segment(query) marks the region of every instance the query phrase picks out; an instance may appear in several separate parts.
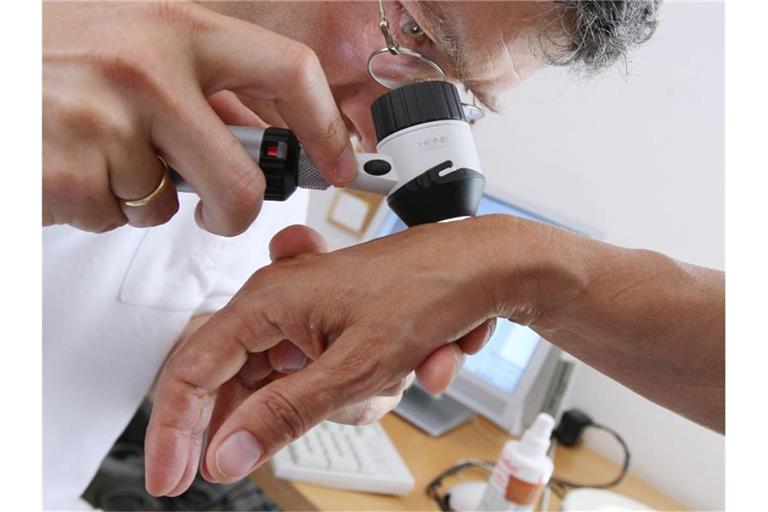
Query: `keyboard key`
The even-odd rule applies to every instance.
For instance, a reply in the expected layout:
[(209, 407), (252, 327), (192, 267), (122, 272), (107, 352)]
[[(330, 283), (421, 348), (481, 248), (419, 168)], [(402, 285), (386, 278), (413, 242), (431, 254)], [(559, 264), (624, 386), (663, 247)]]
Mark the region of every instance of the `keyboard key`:
[(272, 464), (276, 476), (335, 488), (390, 494), (403, 495), (411, 491), (414, 485), (414, 480), (387, 434), (380, 424), (364, 426), (351, 426), (324, 422), (310, 431), (273, 457)]
[(369, 450), (368, 446), (365, 442), (358, 438), (353, 437), (351, 440), (353, 451), (360, 465), (361, 472), (369, 474), (374, 474), (377, 470), (377, 465)]
[(313, 467), (320, 468), (326, 468), (328, 465), (326, 459), (322, 455), (305, 452), (299, 454), (295, 459), (297, 464), (303, 466)]

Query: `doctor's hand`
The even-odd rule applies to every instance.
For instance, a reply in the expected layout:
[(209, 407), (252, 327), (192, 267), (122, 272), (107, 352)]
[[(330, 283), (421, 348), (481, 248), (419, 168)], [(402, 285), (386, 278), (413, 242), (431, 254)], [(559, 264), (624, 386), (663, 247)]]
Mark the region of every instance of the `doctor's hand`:
[(331, 183), (340, 184), (353, 178), (357, 166), (347, 132), (316, 55), (307, 46), (259, 27), (186, 2), (96, 2), (72, 3), (44, 2), (43, 15), (43, 225), (68, 224), (89, 231), (103, 232), (127, 223), (137, 227), (165, 223), (178, 209), (177, 196), (164, 162), (175, 168), (201, 197), (195, 217), (200, 226), (219, 235), (234, 235), (246, 230), (260, 210), (265, 184), (262, 172), (226, 127), (225, 123), (258, 126), (261, 120), (241, 103), (236, 95), (270, 105), (296, 134), (320, 171)]
[[(298, 347), (286, 339), (266, 351), (248, 353), (235, 375), (219, 386), (216, 392), (208, 395), (202, 417), (185, 415), (188, 402), (168, 402), (161, 391), (168, 388), (168, 375), (174, 375), (178, 352), (184, 349), (186, 340), (181, 343), (170, 357), (153, 393), (155, 406), (147, 436), (146, 451), (147, 488), (154, 495), (178, 495), (187, 489), (195, 475), (201, 451), (205, 449), (201, 432), (205, 431), (208, 439), (214, 438), (218, 430), (249, 396), (263, 387), (314, 364)], [(378, 394), (347, 405), (335, 411), (328, 419), (339, 423), (364, 424), (377, 420), (398, 405), (405, 390), (412, 382), (416, 373), (412, 372), (402, 379), (381, 390)], [(444, 390), (463, 363), (462, 347), (457, 344), (449, 344), (433, 352), (416, 370), (423, 386), (434, 393)], [(326, 252), (326, 243), (319, 234), (303, 226), (293, 226), (278, 233), (270, 243), (270, 255), (273, 261), (304, 254), (316, 254)], [(182, 426), (191, 434), (187, 438), (173, 439), (169, 446), (161, 421), (170, 415), (181, 421), (190, 420)], [(465, 349), (475, 349), (485, 341), (481, 336), (488, 336), (494, 325), (490, 325), (462, 342)], [(203, 476), (211, 482), (220, 481), (211, 470), (207, 460), (203, 459), (200, 470)], [(208, 318), (200, 320), (189, 332), (195, 332)], [(178, 383), (171, 377), (171, 384)], [(204, 357), (203, 353), (192, 357)]]

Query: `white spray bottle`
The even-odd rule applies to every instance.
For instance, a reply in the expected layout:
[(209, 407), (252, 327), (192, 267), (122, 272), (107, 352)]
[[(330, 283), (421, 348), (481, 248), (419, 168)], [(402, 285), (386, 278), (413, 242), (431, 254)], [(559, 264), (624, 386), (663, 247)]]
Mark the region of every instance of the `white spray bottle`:
[(544, 487), (552, 476), (553, 464), (547, 454), (550, 444), (551, 433), (555, 425), (554, 419), (546, 413), (540, 413), (532, 424), (524, 433), (520, 441), (510, 441), (505, 444), (476, 510), (489, 511), (533, 511)]

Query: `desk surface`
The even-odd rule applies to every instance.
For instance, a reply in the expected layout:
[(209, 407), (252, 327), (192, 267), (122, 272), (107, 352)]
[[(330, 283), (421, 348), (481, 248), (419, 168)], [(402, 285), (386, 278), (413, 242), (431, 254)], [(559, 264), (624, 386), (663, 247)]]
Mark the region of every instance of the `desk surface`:
[[(254, 480), (285, 510), (308, 509), (310, 504), (320, 510), (439, 510), (425, 492), (426, 485), (437, 475), (463, 458), (473, 458), (495, 460), (506, 438), (504, 432), (482, 418), (476, 417), (470, 422), (438, 438), (428, 436), (394, 414), (389, 414), (380, 421), (384, 427), (414, 476), (416, 484), (412, 492), (404, 498), (337, 490), (303, 484), (293, 484), (281, 483), (270, 476), (266, 468), (254, 475)], [(557, 450), (555, 460), (555, 474), (565, 478), (587, 482), (596, 482), (609, 480), (618, 472), (617, 466), (586, 447), (568, 448), (560, 446)], [(685, 510), (683, 506), (629, 473), (620, 485), (611, 489), (658, 510)], [(558, 500), (553, 494), (550, 503), (550, 510), (557, 510)], [(457, 480), (446, 481), (449, 486)]]

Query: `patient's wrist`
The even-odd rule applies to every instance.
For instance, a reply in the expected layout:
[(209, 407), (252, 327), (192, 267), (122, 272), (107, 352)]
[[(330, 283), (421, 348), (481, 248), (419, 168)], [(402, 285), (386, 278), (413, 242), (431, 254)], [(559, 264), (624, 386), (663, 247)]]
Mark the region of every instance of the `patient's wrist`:
[(587, 287), (589, 250), (585, 245), (588, 240), (551, 226), (506, 215), (493, 215), (477, 218), (478, 230), (482, 232), (485, 242), (479, 252), (488, 271), (488, 282), (493, 295), (498, 315), (524, 325), (530, 325), (581, 295)]

